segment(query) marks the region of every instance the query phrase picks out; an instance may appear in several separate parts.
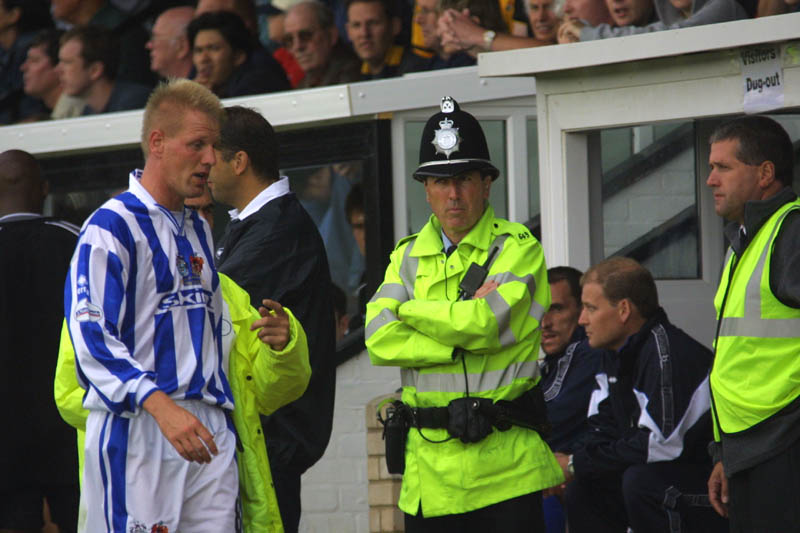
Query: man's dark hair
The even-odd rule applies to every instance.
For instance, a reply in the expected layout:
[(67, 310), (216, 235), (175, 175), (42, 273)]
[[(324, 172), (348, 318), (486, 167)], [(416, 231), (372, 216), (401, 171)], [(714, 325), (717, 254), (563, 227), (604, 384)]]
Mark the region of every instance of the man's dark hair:
[(21, 9), (21, 16), (16, 26), (19, 31), (24, 33), (53, 27), (53, 21), (50, 12), (50, 3), (43, 0), (0, 0), (0, 4), (8, 11), (17, 8)]
[(230, 161), (237, 151), (245, 152), (255, 173), (262, 181), (273, 182), (279, 178), (278, 155), (278, 147), (277, 140), (274, 130), (268, 121), (259, 113), (252, 109), (239, 106), (226, 107), (226, 118), (221, 127), (220, 136), (217, 146), (222, 155), (223, 160)]
[(397, 2), (394, 0), (346, 0), (345, 14), (349, 13), (349, 8), (352, 4), (359, 3), (377, 3), (382, 6), (387, 19), (388, 20), (398, 16)]
[(45, 29), (47, 30), (42, 30), (35, 35), (30, 46), (32, 48), (42, 46), (52, 65), (54, 66), (59, 62), (58, 54), (61, 38), (64, 32), (63, 30), (53, 29)]
[(581, 301), (581, 283), (580, 283), (582, 272), (572, 267), (566, 266), (559, 266), (548, 269), (547, 274), (549, 284), (553, 284), (564, 280), (568, 285), (570, 289), (570, 293), (580, 307)]
[(192, 20), (188, 26), (187, 31), (188, 39), (191, 46), (194, 46), (194, 42), (197, 35), (200, 31), (209, 30), (217, 30), (234, 51), (244, 51), (248, 56), (255, 46), (253, 37), (240, 17), (236, 13), (225, 11), (217, 11), (204, 13)]
[(604, 295), (613, 306), (623, 299), (629, 299), (635, 306), (643, 318), (649, 319), (658, 311), (659, 305), (657, 289), (651, 273), (635, 260), (627, 257), (611, 257), (593, 266), (581, 277), (581, 285), (588, 283), (597, 283), (602, 287)]
[(98, 61), (103, 65), (103, 76), (112, 81), (116, 78), (120, 58), (119, 43), (116, 37), (110, 30), (97, 26), (77, 26), (67, 31), (62, 35), (60, 43), (63, 47), (66, 42), (76, 38), (81, 44), (81, 55), (86, 69), (91, 63)]
[(349, 191), (345, 201), (345, 212), (346, 218), (349, 224), (352, 215), (357, 212), (365, 213), (363, 195), (363, 188), (361, 184), (354, 184)]
[(775, 167), (776, 179), (786, 186), (792, 186), (794, 166), (794, 149), (791, 139), (783, 127), (773, 119), (763, 116), (748, 116), (731, 120), (717, 127), (710, 137), (710, 144), (728, 140), (739, 140), (739, 147), (736, 156), (739, 161), (748, 165), (759, 165), (765, 161), (771, 161)]

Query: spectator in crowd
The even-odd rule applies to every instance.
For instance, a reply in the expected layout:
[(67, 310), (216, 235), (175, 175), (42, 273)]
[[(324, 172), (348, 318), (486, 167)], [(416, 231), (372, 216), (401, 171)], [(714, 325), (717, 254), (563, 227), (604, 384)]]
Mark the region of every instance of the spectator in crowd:
[(403, 71), (402, 65), (405, 53), (405, 48), (393, 43), (400, 31), (402, 24), (401, 20), (394, 11), (396, 3), (394, 0), (347, 0), (347, 33), (356, 54), (362, 61), (361, 72), (363, 79), (379, 79), (402, 75)]
[(557, 7), (557, 0), (527, 0), (525, 9), (531, 32), (533, 37), (542, 43), (557, 44), (557, 33), (560, 25), (562, 8)]
[(705, 448), (711, 431), (708, 374), (711, 362), (710, 351), (671, 323), (659, 305), (656, 285), (649, 271), (630, 258), (616, 257), (599, 262), (582, 276), (582, 310), (579, 322), (585, 329), (591, 348), (613, 350), (613, 354), (605, 358), (603, 372), (597, 376), (597, 390), (593, 393), (589, 414), (590, 430), (582, 445), (571, 454), (556, 453), (567, 480), (566, 503), (569, 533), (641, 531), (651, 533), (674, 531), (673, 527), (703, 532), (724, 531), (726, 524), (708, 507), (690, 508), (680, 496), (703, 494), (710, 466)]
[(68, 95), (85, 99), (86, 105), (82, 114), (89, 115), (142, 108), (146, 102), (150, 91), (148, 87), (130, 82), (115, 79), (119, 57), (119, 49), (113, 35), (104, 28), (92, 26), (72, 28), (62, 36), (57, 69), (64, 91)]
[(654, 21), (654, 5), (653, 0), (605, 0), (613, 22), (613, 26), (619, 27), (626, 26), (644, 26)]
[(85, 100), (67, 95), (64, 91), (57, 71), (59, 44), (63, 32), (53, 29), (39, 31), (35, 36), (28, 50), (27, 57), (21, 68), (23, 73), (24, 89), (26, 95), (40, 100), (43, 109), (41, 115), (28, 117), (30, 119), (44, 119), (48, 118), (59, 119), (75, 117), (81, 114), (85, 106)]
[(791, 139), (781, 125), (768, 117), (751, 116), (733, 120), (718, 127), (711, 135), (709, 163), (711, 170), (706, 183), (713, 192), (716, 213), (729, 221), (724, 233), (730, 242), (729, 254), (714, 302), (718, 318), (714, 366), (710, 377), (715, 423), (715, 443), (711, 449), (715, 466), (708, 483), (709, 498), (719, 513), (730, 518), (731, 532), (738, 533), (761, 531), (795, 531), (800, 523), (800, 493), (792, 488), (800, 477), (800, 389), (798, 379), (800, 339), (800, 201), (792, 188), (795, 152)]
[(212, 167), (209, 185), (216, 201), (233, 206), (232, 218), (217, 248), (218, 269), (246, 289), (254, 303), (266, 298), (279, 300), (293, 311), (307, 333), (312, 374), (308, 388), (302, 397), (262, 420), (281, 516), (287, 533), (298, 531), (301, 509), (301, 475), (323, 455), (331, 434), (335, 386), (335, 325), (330, 291), (331, 280), (323, 241), (313, 221), (289, 189), (288, 179), (279, 175), (277, 141), (271, 125), (256, 111), (240, 107), (230, 107), (215, 149), (217, 163)]
[[(500, 174), (490, 161), (485, 137), (477, 120), (448, 96), (442, 100), (441, 111), (428, 118), (420, 143), (420, 164), (412, 177), (423, 183), (433, 215), (418, 234), (402, 239), (392, 254), (383, 283), (367, 305), (365, 340), (373, 364), (400, 367), (403, 393), (396, 412), (407, 420), (412, 429), (395, 441), (399, 447), (387, 446), (395, 474), (405, 472), (398, 506), (405, 514), (405, 532), (463, 531), (544, 532), (541, 491), (562, 481), (559, 467), (540, 434), (545, 416), (537, 361), (539, 349), (541, 315), (550, 303), (542, 246), (523, 225), (496, 218), (489, 202), (491, 184)], [(465, 277), (470, 264), (485, 265), (487, 277), (470, 275)], [(502, 404), (509, 418), (496, 410)]]
[(150, 37), (146, 44), (150, 54), (150, 69), (162, 78), (188, 78), (192, 69), (192, 47), (187, 36), (187, 28), (194, 15), (194, 9), (188, 6), (181, 6), (165, 10), (158, 16), (153, 26)]
[(106, 0), (52, 0), (52, 14), (55, 19), (75, 27), (86, 26), (98, 26), (109, 30), (118, 41), (120, 59), (111, 78), (153, 87), (158, 79), (150, 67), (148, 55), (145, 48), (149, 35), (137, 18), (132, 17), (119, 9)]
[[(581, 307), (580, 271), (565, 265), (548, 269), (548, 279), (551, 295), (551, 305), (542, 318), (542, 338), (541, 347), (545, 357), (541, 364), (542, 374), (541, 384), (552, 430), (546, 440), (551, 449), (568, 454), (574, 452), (588, 431), (587, 416), (591, 396), (595, 383), (595, 375), (602, 372), (604, 353), (589, 346), (583, 327), (578, 324)], [(564, 511), (560, 501), (561, 493), (560, 489), (551, 489), (551, 494), (543, 499), (545, 521), (548, 533), (564, 531), (565, 523)]]
[(254, 38), (244, 25), (240, 17), (229, 11), (206, 12), (195, 18), (188, 26), (188, 38), (193, 50), (193, 60), (196, 71), (195, 80), (215, 92), (219, 97), (228, 97), (267, 93), (290, 89), (289, 85), (282, 68), (272, 59), (273, 69), (260, 68), (247, 62), (255, 46)]
[[(506, 25), (490, 22), (495, 20), (495, 3), (487, 1), (467, 0), (439, 0), (443, 12), (438, 21), (438, 28), (444, 47), (450, 46), (458, 50), (468, 51), (474, 57), (479, 52), (497, 51), (540, 46), (554, 43), (554, 39), (540, 40), (534, 33), (534, 37), (511, 35)], [(556, 23), (555, 15), (551, 15), (552, 23)], [(546, 0), (533, 0), (544, 4)], [(500, 15), (499, 9), (496, 15)]]
[(406, 72), (426, 71), (474, 65), (476, 60), (464, 52), (457, 52), (445, 51), (440, 37), (437, 22), (440, 14), (439, 5), (439, 0), (417, 0), (414, 21), (419, 30), (422, 47), (412, 48), (414, 55), (409, 60)]
[[(224, 11), (236, 14), (242, 21), (247, 28), (250, 35), (249, 40), (250, 51), (242, 68), (243, 72), (254, 70), (262, 70), (261, 75), (274, 80), (281, 80), (294, 70), (299, 72), (299, 68), (290, 56), (278, 54), (276, 57), (259, 42), (255, 19), (256, 13), (253, 0), (200, 0), (195, 11), (195, 17), (211, 12)], [(285, 88), (290, 88), (289, 84), (284, 85), (282, 80), (279, 84)]]
[[(648, 24), (645, 20), (638, 25), (613, 26), (608, 24), (602, 24), (595, 26), (588, 26), (580, 21), (571, 20), (564, 23), (559, 30), (559, 42), (564, 43), (609, 38), (710, 24), (748, 18), (747, 13), (738, 0), (654, 0), (654, 7), (657, 20)], [(610, 8), (615, 9), (614, 0), (608, 0)], [(618, 17), (621, 20), (628, 20), (629, 17)], [(646, 11), (639, 8), (640, 12)], [(635, 0), (639, 2), (644, 0)]]
[(41, 103), (36, 98), (28, 96), (24, 93), (21, 67), (26, 58), (28, 49), (37, 31), (52, 26), (46, 3), (41, 0), (0, 0), (0, 125), (9, 124), (41, 114), (43, 110)]
[[(598, 26), (604, 24), (612, 24), (613, 20), (610, 14), (605, 0), (565, 0), (563, 17), (564, 21), (577, 21), (590, 26)], [(560, 36), (558, 41), (561, 42)]]
[(331, 9), (318, 0), (304, 0), (289, 8), (284, 23), (283, 45), (295, 58), (305, 74), (303, 80), (297, 84), (297, 88), (305, 88), (332, 85), (360, 80), (360, 63), (355, 55), (339, 42), (338, 31), (335, 26)]
[(3, 326), (0, 331), (3, 354), (0, 358), (0, 397), (6, 406), (0, 419), (8, 432), (0, 447), (0, 528), (3, 532), (40, 531), (43, 525), (43, 501), (48, 501), (52, 521), (58, 525), (62, 533), (74, 532), (78, 517), (79, 486), (75, 434), (61, 421), (52, 401), (55, 361), (59, 340), (58, 332), (63, 319), (63, 288), (79, 229), (66, 222), (41, 216), (48, 188), (37, 162), (29, 153), (19, 150), (0, 152), (0, 310)]

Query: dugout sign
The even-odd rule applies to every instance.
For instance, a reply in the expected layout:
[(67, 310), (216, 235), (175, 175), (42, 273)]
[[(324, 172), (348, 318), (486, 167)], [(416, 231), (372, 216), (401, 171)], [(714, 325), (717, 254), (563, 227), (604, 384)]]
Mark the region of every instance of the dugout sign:
[(781, 47), (777, 45), (768, 45), (741, 49), (740, 58), (744, 94), (743, 101), (743, 108), (746, 113), (757, 113), (783, 107), (784, 103), (784, 75), (782, 65)]

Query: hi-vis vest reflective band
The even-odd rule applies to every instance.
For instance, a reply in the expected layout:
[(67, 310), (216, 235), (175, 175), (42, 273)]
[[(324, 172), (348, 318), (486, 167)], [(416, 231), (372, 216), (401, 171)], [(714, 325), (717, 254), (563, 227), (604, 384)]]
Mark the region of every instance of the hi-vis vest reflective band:
[(732, 262), (737, 259), (730, 250), (714, 303), (721, 323), (715, 347), (716, 353), (710, 380), (717, 421), (723, 433), (734, 433), (745, 430), (768, 418), (793, 401), (800, 393), (800, 310), (786, 306), (773, 295), (770, 286), (770, 264), (773, 242), (786, 216), (793, 210), (800, 209), (800, 199), (780, 207), (759, 230), (734, 267), (733, 278), (729, 279)]
[[(417, 393), (436, 392), (462, 394), (466, 389), (475, 393), (491, 391), (511, 386), (518, 377), (525, 376), (534, 379), (539, 377), (539, 366), (536, 360), (514, 362), (500, 369), (487, 371), (484, 367), (476, 372), (467, 372), (466, 379), (459, 362), (455, 362), (456, 372), (439, 373), (421, 372), (420, 368), (401, 368), (401, 386), (406, 387), (413, 387)], [(414, 242), (413, 238), (406, 246), (399, 272), (401, 283), (384, 283), (373, 297), (372, 301), (382, 298), (392, 298), (402, 303), (412, 299), (414, 294), (414, 285), (419, 265), (419, 258), (410, 255)], [(484, 297), (498, 321), (501, 346), (513, 346), (517, 341), (510, 325), (510, 308), (498, 292), (494, 291)], [(532, 273), (520, 278), (509, 271), (488, 275), (485, 281), (495, 280), (499, 285), (512, 281), (520, 281), (527, 286), (530, 294), (531, 308), (529, 315), (540, 322), (545, 310), (535, 299), (536, 281)], [(398, 320), (390, 310), (384, 308), (378, 316), (367, 324), (365, 334), (367, 339), (380, 327), (392, 321)], [(501, 234), (494, 239), (489, 249), (498, 248), (497, 258), (503, 250), (508, 234)]]

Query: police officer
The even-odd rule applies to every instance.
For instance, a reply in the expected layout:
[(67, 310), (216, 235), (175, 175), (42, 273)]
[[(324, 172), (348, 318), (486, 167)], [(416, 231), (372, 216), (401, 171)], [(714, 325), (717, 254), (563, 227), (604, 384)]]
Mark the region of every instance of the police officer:
[(541, 336), (540, 321), (551, 301), (542, 246), (523, 225), (496, 218), (488, 202), (491, 185), (500, 173), (490, 161), (488, 147), (479, 123), (450, 97), (444, 97), (440, 111), (428, 120), (421, 139), (420, 164), (413, 177), (423, 184), (433, 214), (419, 233), (402, 239), (394, 250), (382, 284), (367, 306), (365, 341), (374, 365), (401, 366), (402, 404), (409, 429), (405, 445), (405, 472), (398, 506), (405, 514), (405, 531), (543, 531), (541, 490), (563, 482), (559, 466), (541, 436), (544, 405), (537, 360)]

